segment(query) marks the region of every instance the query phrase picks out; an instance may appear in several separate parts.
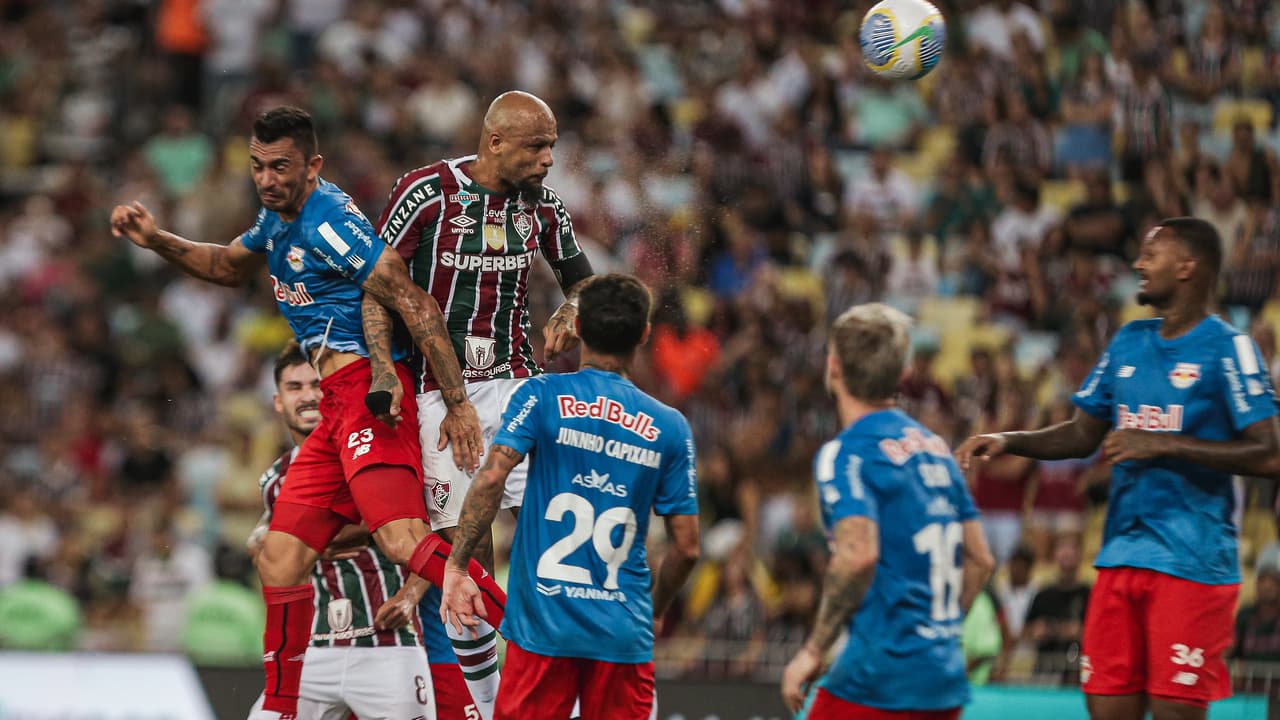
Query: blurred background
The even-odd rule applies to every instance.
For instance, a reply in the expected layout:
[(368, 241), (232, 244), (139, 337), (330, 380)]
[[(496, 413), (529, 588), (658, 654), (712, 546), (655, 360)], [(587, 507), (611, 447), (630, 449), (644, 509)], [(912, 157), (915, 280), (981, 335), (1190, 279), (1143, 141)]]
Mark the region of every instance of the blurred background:
[[(839, 429), (821, 382), (825, 324), (849, 304), (883, 299), (919, 319), (901, 404), (946, 438), (1057, 422), (1115, 328), (1144, 313), (1131, 300), (1137, 285), (1128, 266), (1144, 230), (1161, 217), (1196, 214), (1219, 228), (1227, 258), (1219, 294), (1223, 316), (1256, 338), (1276, 373), (1280, 252), (1280, 132), (1280, 6), (1258, 0), (1058, 0), (937, 2), (948, 22), (947, 50), (938, 69), (921, 82), (883, 82), (863, 67), (855, 32), (870, 2), (723, 0), (0, 0), (0, 523), (0, 648), (187, 652), (199, 665), (256, 665), (260, 651), (260, 603), (243, 542), (262, 511), (256, 479), (288, 442), (271, 413), (270, 360), (290, 334), (264, 281), (236, 290), (191, 280), (109, 233), (107, 215), (116, 202), (141, 199), (168, 228), (193, 239), (225, 244), (250, 225), (258, 207), (247, 172), (246, 136), (255, 114), (280, 102), (302, 105), (317, 119), (325, 173), (375, 218), (396, 178), (413, 167), (475, 151), (486, 103), (508, 88), (538, 93), (558, 114), (560, 138), (551, 177), (596, 270), (636, 272), (658, 295), (654, 334), (636, 371), (637, 384), (688, 414), (698, 442), (705, 559), (663, 631), (659, 676), (772, 681), (804, 636), (817, 604), (826, 551), (808, 466), (816, 448)], [(1007, 457), (970, 478), (1001, 568), (965, 629), (974, 681), (1071, 686), (1106, 496), (1108, 469), (1094, 459), (1039, 464)], [(1240, 480), (1243, 589), (1235, 668), (1239, 690), (1263, 691), (1280, 655), (1280, 562), (1273, 483)], [(538, 326), (561, 298), (544, 263), (531, 284)]]

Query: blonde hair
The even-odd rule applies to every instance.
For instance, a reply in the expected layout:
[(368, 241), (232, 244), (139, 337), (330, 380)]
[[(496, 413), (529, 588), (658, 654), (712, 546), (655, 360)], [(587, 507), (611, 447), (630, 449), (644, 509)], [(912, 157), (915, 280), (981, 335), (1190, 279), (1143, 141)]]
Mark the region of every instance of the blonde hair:
[(891, 398), (897, 391), (899, 381), (906, 364), (910, 343), (909, 331), (912, 324), (911, 318), (902, 312), (882, 303), (870, 303), (852, 306), (834, 321), (830, 333), (829, 346), (838, 361), (844, 386), (853, 397), (866, 401), (877, 401)]

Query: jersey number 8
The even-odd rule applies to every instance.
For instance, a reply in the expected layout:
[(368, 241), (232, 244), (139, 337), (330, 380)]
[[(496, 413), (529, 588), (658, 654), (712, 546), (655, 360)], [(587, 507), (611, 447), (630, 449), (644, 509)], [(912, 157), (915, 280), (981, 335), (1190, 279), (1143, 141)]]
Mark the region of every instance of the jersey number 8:
[[(636, 535), (636, 515), (630, 507), (616, 507), (606, 510), (596, 517), (595, 509), (589, 501), (573, 493), (565, 492), (556, 496), (549, 502), (544, 515), (545, 519), (560, 522), (567, 512), (573, 516), (573, 526), (570, 534), (548, 547), (539, 558), (536, 573), (539, 577), (582, 585), (594, 585), (591, 574), (587, 568), (565, 563), (564, 559), (589, 540), (598, 555), (606, 563), (607, 573), (602, 587), (607, 590), (618, 590), (618, 571), (628, 556)], [(621, 542), (615, 546), (612, 542), (613, 531), (619, 526), (623, 527)]]

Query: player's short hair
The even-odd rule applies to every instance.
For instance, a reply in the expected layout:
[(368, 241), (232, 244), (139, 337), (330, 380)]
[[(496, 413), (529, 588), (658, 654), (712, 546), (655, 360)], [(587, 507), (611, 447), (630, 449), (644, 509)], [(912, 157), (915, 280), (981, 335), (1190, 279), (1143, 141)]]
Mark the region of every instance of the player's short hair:
[(829, 344), (839, 364), (845, 389), (855, 398), (866, 401), (881, 401), (895, 396), (909, 354), (911, 318), (904, 313), (882, 303), (869, 303), (850, 307), (835, 320), (830, 331)]
[(587, 280), (579, 292), (579, 323), (582, 342), (593, 351), (613, 355), (628, 355), (640, 344), (649, 320), (651, 305), (650, 293), (643, 283), (633, 276), (621, 273), (610, 273)]
[(303, 109), (291, 106), (278, 106), (262, 112), (255, 120), (253, 126), (253, 136), (262, 143), (269, 144), (284, 138), (291, 138), (302, 153), (305, 160), (309, 160), (318, 153), (319, 143), (310, 114)]
[(309, 364), (309, 360), (296, 339), (290, 339), (285, 345), (275, 360), (273, 368), (274, 383), (279, 386), (284, 371), (288, 368), (298, 365)]
[(1200, 261), (1204, 262), (1213, 277), (1217, 276), (1222, 264), (1222, 243), (1218, 232), (1212, 224), (1203, 219), (1192, 217), (1176, 217), (1163, 220), (1159, 224), (1162, 228), (1172, 231), (1185, 246), (1193, 257)]

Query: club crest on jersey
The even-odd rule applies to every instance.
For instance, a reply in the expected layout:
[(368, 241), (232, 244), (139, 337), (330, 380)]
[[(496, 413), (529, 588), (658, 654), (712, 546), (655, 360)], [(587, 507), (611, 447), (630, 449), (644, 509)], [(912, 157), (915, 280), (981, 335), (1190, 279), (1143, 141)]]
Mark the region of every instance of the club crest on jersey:
[(348, 201), (344, 209), (349, 213), (353, 214), (368, 222), (366, 217), (363, 213), (353, 201)]
[(287, 256), (287, 263), (291, 269), (298, 273), (304, 270), (304, 257), (305, 251), (300, 246), (290, 246)]
[(440, 511), (444, 511), (449, 501), (451, 490), (451, 483), (447, 480), (437, 479), (431, 490), (431, 494), (432, 500)]
[(353, 613), (351, 600), (345, 598), (334, 598), (328, 604), (326, 613), (328, 622), (333, 632), (341, 632), (350, 630), (353, 624)]
[(448, 200), (459, 204), (465, 209), (473, 202), (479, 201), (480, 197), (478, 194), (466, 192), (461, 192), (448, 196)]
[(465, 337), (465, 359), (470, 367), (479, 370), (486, 370), (494, 364), (496, 357), (495, 349), (496, 345), (496, 339), (469, 335)]
[(1173, 369), (1169, 374), (1169, 379), (1174, 388), (1181, 389), (1188, 389), (1200, 379), (1200, 365), (1191, 363), (1177, 363)]
[(527, 241), (532, 231), (533, 225), (531, 217), (525, 211), (514, 214), (512, 222), (515, 229), (523, 241)]

